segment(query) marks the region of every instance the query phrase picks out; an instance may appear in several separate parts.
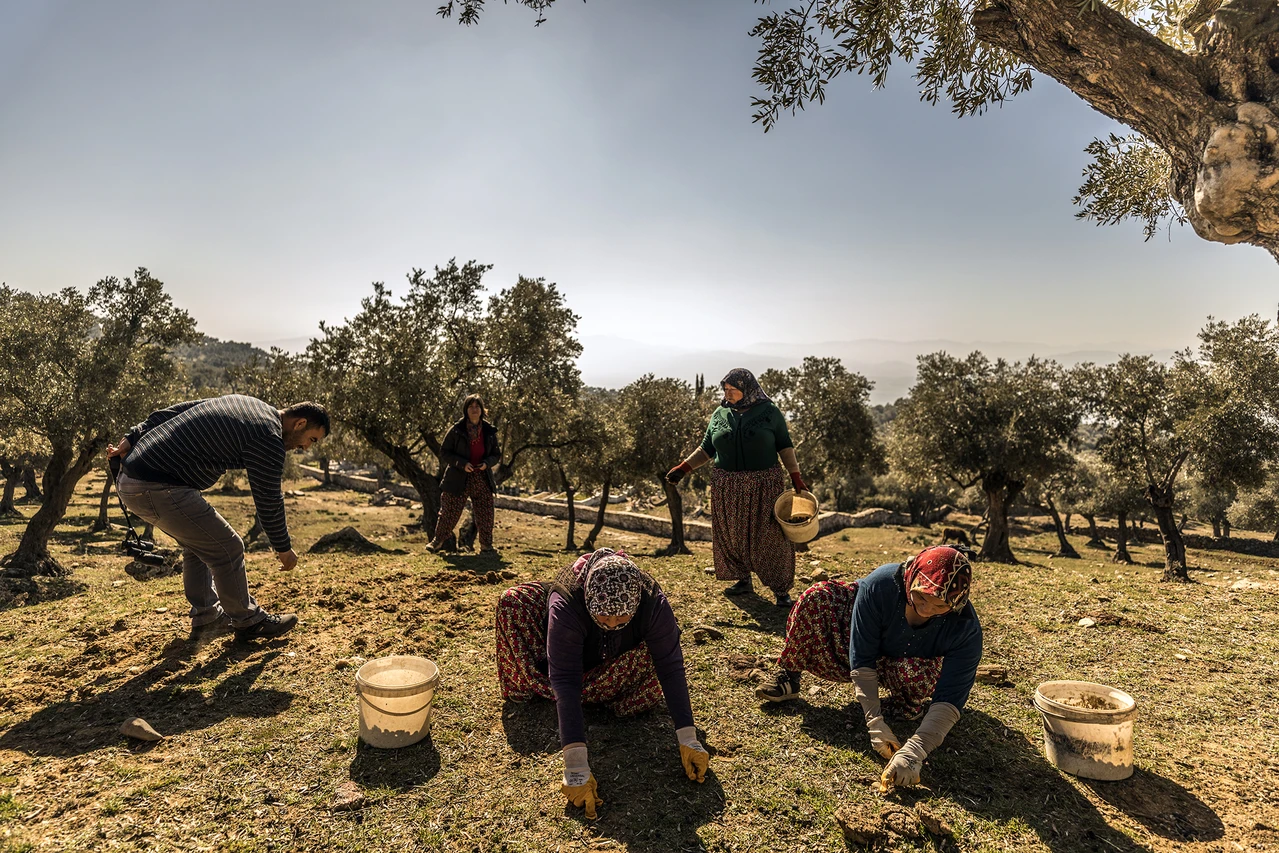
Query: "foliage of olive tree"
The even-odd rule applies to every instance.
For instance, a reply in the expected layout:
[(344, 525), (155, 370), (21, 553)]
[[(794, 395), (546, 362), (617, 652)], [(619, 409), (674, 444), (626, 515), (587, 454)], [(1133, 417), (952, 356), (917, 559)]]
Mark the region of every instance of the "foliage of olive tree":
[(639, 493), (659, 485), (665, 494), (672, 525), (672, 542), (658, 555), (665, 556), (690, 553), (684, 541), (683, 500), (680, 489), (666, 481), (665, 473), (700, 441), (705, 429), (705, 422), (693, 388), (686, 382), (672, 378), (657, 378), (648, 373), (620, 390), (617, 403), (630, 451), (618, 476), (628, 479)]
[(785, 415), (798, 460), (811, 489), (829, 494), (836, 510), (851, 509), (857, 496), (851, 492), (858, 482), (885, 470), (884, 449), (878, 438), (868, 402), (874, 383), (857, 373), (848, 371), (838, 358), (806, 357), (800, 366), (783, 370), (769, 369), (760, 376), (761, 385)]
[[(876, 88), (886, 84), (891, 65), (913, 67), (921, 99), (933, 105), (946, 101), (958, 116), (978, 114), (1031, 87), (1033, 69), (1056, 80), (1098, 111), (1131, 128), (1135, 133), (1095, 141), (1085, 149), (1093, 158), (1077, 197), (1079, 215), (1104, 225), (1130, 218), (1144, 222), (1148, 239), (1164, 221), (1189, 222), (1202, 238), (1223, 243), (1249, 243), (1279, 254), (1279, 190), (1271, 177), (1279, 166), (1274, 141), (1279, 132), (1279, 74), (1272, 61), (1279, 47), (1273, 0), (953, 0), (801, 0), (794, 7), (762, 15), (751, 32), (760, 45), (752, 75), (765, 92), (754, 100), (755, 118), (767, 130), (784, 114), (824, 100), (828, 84), (843, 73), (865, 75)], [(469, 25), (477, 21), (485, 0), (450, 0), (438, 8), (439, 14)], [(539, 24), (555, 0), (514, 0), (535, 10)]]
[(1082, 415), (1063, 370), (1057, 363), (1033, 358), (1024, 363), (992, 362), (977, 351), (962, 359), (938, 352), (918, 358), (918, 377), (907, 398), (900, 402), (891, 429), (895, 458), (911, 459), (917, 472), (952, 481), (960, 490), (979, 485), (986, 498), (989, 526), (978, 559), (1010, 563), (1017, 562), (1009, 544), (1008, 510), (1031, 478), (1046, 478), (1070, 463), (1067, 449)]
[(460, 415), (460, 402), (469, 392), (482, 391), (490, 397), (490, 416), (503, 433), (506, 457), (494, 475), (504, 480), (521, 452), (557, 443), (551, 434), (575, 399), (579, 383), (574, 361), (581, 347), (572, 336), (576, 322), (555, 285), (525, 277), (484, 304), (481, 279), (491, 267), (471, 260), (461, 266), (454, 260), (430, 274), (416, 268), (408, 276), (408, 292), (398, 300), (383, 283), (376, 283), (356, 316), (339, 325), (320, 324), (320, 337), (310, 343), (306, 353), (332, 415), (391, 461), (393, 469), (410, 481), (422, 499), (424, 525), (433, 526), (439, 506), (438, 458), (443, 437)]
[(17, 549), (0, 561), (12, 575), (65, 574), (65, 570), (48, 553), (48, 539), (64, 516), (76, 484), (89, 470), (110, 439), (164, 401), (178, 372), (168, 352), (173, 345), (193, 339), (196, 325), (187, 313), (175, 308), (162, 283), (140, 267), (132, 279), (103, 278), (85, 294), (70, 288), (48, 295), (35, 295), (0, 286), (0, 398), (11, 402), (10, 424), (46, 441), (51, 452), (43, 477), (44, 504), (30, 519)]
[(1253, 530), (1273, 532), (1273, 539), (1279, 542), (1279, 469), (1272, 467), (1264, 483), (1258, 488), (1246, 490), (1230, 509), (1230, 515), (1240, 527)]
[(1101, 455), (1114, 469), (1144, 477), (1146, 496), (1154, 512), (1165, 547), (1165, 580), (1188, 580), (1185, 544), (1173, 514), (1179, 482), (1189, 463), (1218, 483), (1227, 482), (1246, 487), (1262, 484), (1269, 464), (1279, 459), (1279, 425), (1273, 408), (1279, 373), (1279, 330), (1255, 315), (1231, 324), (1211, 320), (1200, 333), (1199, 349), (1178, 352), (1169, 366), (1145, 356), (1124, 356), (1116, 363), (1093, 371), (1093, 408), (1108, 430), (1097, 446)]

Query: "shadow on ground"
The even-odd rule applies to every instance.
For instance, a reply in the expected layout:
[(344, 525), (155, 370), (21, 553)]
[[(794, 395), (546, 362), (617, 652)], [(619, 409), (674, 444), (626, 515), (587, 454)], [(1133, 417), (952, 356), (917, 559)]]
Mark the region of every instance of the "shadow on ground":
[[(651, 712), (621, 719), (597, 705), (584, 708), (591, 768), (604, 804), (599, 807), (597, 821), (586, 820), (584, 810), (561, 803), (564, 815), (582, 822), (592, 834), (621, 842), (632, 853), (662, 853), (703, 849), (696, 829), (714, 820), (724, 811), (725, 795), (712, 767), (703, 783), (688, 780), (683, 770), (672, 722), (665, 712)], [(537, 699), (524, 703), (505, 702), (502, 720), (510, 748), (525, 755), (559, 751), (555, 703)], [(714, 743), (704, 744), (714, 753)]]
[(439, 772), (441, 765), (440, 755), (429, 736), (413, 745), (396, 749), (376, 749), (359, 740), (355, 757), (350, 765), (349, 774), (351, 780), (366, 788), (382, 787), (404, 792), (430, 781)]
[(67, 598), (80, 593), (87, 589), (87, 585), (71, 577), (52, 577), (38, 576), (31, 578), (20, 578), (0, 577), (0, 612), (14, 608)]
[[(931, 755), (923, 772), (923, 788), (897, 790), (889, 798), (908, 806), (940, 796), (966, 810), (974, 819), (1005, 824), (1023, 823), (1037, 834), (1045, 846), (1058, 853), (1146, 849), (1109, 824), (1089, 799), (1042, 756), (1037, 743), (1030, 743), (1025, 736), (984, 712), (969, 709), (938, 751)], [(1085, 782), (1095, 795), (1158, 836), (1182, 842), (1219, 840), (1224, 834), (1223, 822), (1207, 805), (1176, 783), (1139, 769), (1131, 779), (1121, 782)], [(879, 764), (883, 763), (870, 749), (858, 705), (841, 708), (801, 701), (763, 706), (762, 711), (767, 716), (800, 716), (802, 732), (826, 743), (863, 752)], [(912, 735), (915, 723), (893, 720), (893, 729), (902, 739)]]
[[(46, 706), (0, 735), (0, 749), (13, 749), (34, 756), (75, 757), (125, 740), (118, 728), (128, 717), (141, 716), (166, 737), (202, 729), (229, 718), (262, 718), (277, 715), (289, 707), (295, 695), (286, 691), (256, 688), (255, 683), (268, 663), (281, 653), (261, 645), (240, 644), (231, 639), (211, 641), (222, 645), (208, 661), (191, 665), (191, 660), (201, 647), (183, 638), (169, 641), (156, 664), (113, 688), (78, 699), (69, 698)], [(225, 676), (234, 665), (251, 660), (250, 666)], [(220, 678), (210, 691), (209, 702), (198, 685), (209, 691), (208, 682)], [(103, 674), (98, 681), (104, 683), (111, 676)]]
[(1084, 781), (1096, 796), (1157, 835), (1174, 841), (1191, 842), (1213, 841), (1222, 838), (1225, 831), (1223, 823), (1216, 813), (1191, 792), (1169, 779), (1138, 768), (1130, 779), (1119, 782)]

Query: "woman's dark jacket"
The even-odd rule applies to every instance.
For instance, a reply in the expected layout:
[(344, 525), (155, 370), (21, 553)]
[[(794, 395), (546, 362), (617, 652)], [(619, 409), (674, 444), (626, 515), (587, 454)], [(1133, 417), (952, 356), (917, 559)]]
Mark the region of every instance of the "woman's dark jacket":
[[(440, 456), (443, 472), (441, 491), (454, 496), (464, 494), (467, 478), (466, 466), (470, 461), (470, 442), (465, 417), (452, 426), (442, 442)], [(484, 473), (490, 492), (496, 491), (493, 469), (500, 461), (500, 449), (498, 444), (496, 427), (482, 419), (481, 426), (484, 443)]]

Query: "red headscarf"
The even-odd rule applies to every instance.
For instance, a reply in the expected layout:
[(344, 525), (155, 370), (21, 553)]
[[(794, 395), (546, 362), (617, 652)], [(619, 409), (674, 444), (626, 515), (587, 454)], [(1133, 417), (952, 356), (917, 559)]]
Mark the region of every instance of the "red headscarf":
[(964, 553), (950, 546), (934, 546), (925, 549), (907, 562), (903, 568), (903, 580), (907, 592), (917, 589), (922, 592), (943, 599), (954, 612), (962, 609), (968, 600), (972, 581), (972, 567)]

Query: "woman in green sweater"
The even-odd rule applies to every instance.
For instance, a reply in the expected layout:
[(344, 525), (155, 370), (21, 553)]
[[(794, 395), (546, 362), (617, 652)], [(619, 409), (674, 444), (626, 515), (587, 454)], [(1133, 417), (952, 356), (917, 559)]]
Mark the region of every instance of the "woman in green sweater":
[(787, 487), (777, 464), (779, 456), (796, 490), (807, 490), (799, 470), (795, 452), (783, 415), (762, 390), (753, 374), (742, 367), (730, 371), (721, 382), (724, 398), (711, 417), (702, 445), (668, 473), (667, 480), (673, 483), (710, 460), (714, 463), (711, 479), (713, 554), (717, 579), (735, 581), (725, 594), (740, 595), (752, 592), (751, 572), (775, 594), (777, 606), (789, 608), (793, 603), (789, 593), (794, 580), (795, 553), (772, 514), (774, 503)]

